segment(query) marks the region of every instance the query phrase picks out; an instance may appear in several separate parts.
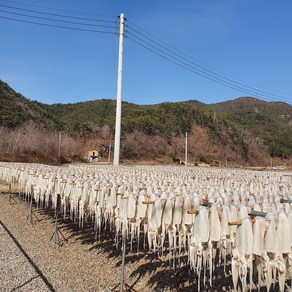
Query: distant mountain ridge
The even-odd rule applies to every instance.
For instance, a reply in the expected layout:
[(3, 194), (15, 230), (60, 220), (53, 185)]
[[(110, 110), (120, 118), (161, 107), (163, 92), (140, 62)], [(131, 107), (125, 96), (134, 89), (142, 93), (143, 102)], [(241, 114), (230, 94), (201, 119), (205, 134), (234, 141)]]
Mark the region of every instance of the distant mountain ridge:
[[(282, 102), (267, 102), (251, 97), (241, 97), (236, 99), (209, 105), (193, 100), (189, 100), (182, 102), (170, 102), (151, 105), (140, 105), (124, 102), (122, 106), (122, 136), (128, 135), (131, 133), (140, 132), (149, 137), (160, 137), (173, 147), (174, 137), (182, 137), (187, 132), (196, 136), (195, 130), (205, 129), (209, 143), (213, 143), (214, 147), (220, 147), (227, 153), (232, 151), (235, 155), (239, 155), (245, 160), (256, 159), (252, 155), (252, 147), (267, 147), (269, 152), (272, 156), (288, 158), (292, 158), (292, 106)], [(55, 104), (49, 105), (30, 100), (17, 93), (4, 82), (0, 80), (0, 126), (15, 128), (20, 127), (30, 121), (35, 123), (50, 131), (64, 131), (70, 135), (88, 138), (98, 137), (102, 128), (107, 127), (110, 135), (114, 135), (116, 101), (108, 99), (95, 100), (70, 104)]]
[(54, 129), (60, 126), (54, 116), (50, 115), (48, 111), (44, 107), (42, 104), (34, 101), (31, 101), (20, 94), (15, 92), (8, 84), (0, 80), (0, 105), (1, 103), (0, 112), (0, 125), (9, 127), (13, 128), (21, 126), (25, 123), (31, 121), (42, 125), (49, 129)]
[(273, 102), (268, 102), (258, 99), (251, 97), (241, 97), (234, 100), (208, 105), (213, 110), (219, 112), (227, 113), (238, 112), (238, 111), (243, 112), (248, 112), (257, 113), (261, 114), (268, 115), (273, 118), (281, 120), (288, 123), (288, 124), (292, 125), (292, 106), (286, 103), (277, 101)]

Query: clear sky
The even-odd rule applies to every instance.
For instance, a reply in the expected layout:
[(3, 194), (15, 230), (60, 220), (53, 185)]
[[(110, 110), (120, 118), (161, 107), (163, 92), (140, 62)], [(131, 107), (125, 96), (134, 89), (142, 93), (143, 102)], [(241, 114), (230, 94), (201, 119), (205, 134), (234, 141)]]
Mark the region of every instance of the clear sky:
[[(95, 25), (116, 26), (120, 12), (125, 12), (127, 28), (124, 51), (123, 100), (139, 104), (150, 104), (195, 99), (205, 103), (213, 103), (232, 99), (242, 96), (253, 96), (268, 100), (282, 100), (292, 104), (292, 1), (288, 0), (277, 1), (265, 0), (101, 0), (49, 0), (0, 0), (0, 78), (27, 98), (45, 103), (70, 103), (103, 98), (116, 99), (118, 55), (118, 35), (84, 31), (76, 29), (98, 30), (116, 32), (114, 28), (99, 27)], [(10, 20), (6, 18), (75, 28), (72, 30)], [(111, 22), (95, 22), (84, 19), (106, 20)], [(59, 20), (53, 22), (47, 18)]]

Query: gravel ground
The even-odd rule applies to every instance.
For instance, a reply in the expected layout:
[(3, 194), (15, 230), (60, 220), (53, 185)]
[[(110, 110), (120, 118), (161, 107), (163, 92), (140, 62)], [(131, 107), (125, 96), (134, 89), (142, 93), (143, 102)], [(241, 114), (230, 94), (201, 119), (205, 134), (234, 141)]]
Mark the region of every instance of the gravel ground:
[[(113, 232), (106, 231), (102, 234), (100, 240), (95, 241), (92, 224), (88, 224), (83, 229), (79, 228), (77, 223), (73, 223), (66, 220), (61, 220), (58, 226), (68, 241), (60, 246), (51, 239), (54, 230), (53, 209), (37, 210), (34, 204), (32, 210), (39, 220), (32, 216), (32, 225), (27, 219), (29, 212), (29, 203), (23, 201), (22, 197), (18, 196), (16, 189), (12, 189), (13, 195), (11, 201), (9, 198), (7, 185), (0, 185), (0, 291), (110, 291), (114, 287), (119, 284), (121, 268), (121, 244), (117, 250), (113, 240)], [(155, 255), (144, 252), (136, 253), (136, 246), (134, 242), (133, 252), (129, 252), (129, 243), (127, 251), (125, 270), (125, 282), (137, 291), (189, 291), (184, 289), (168, 288), (178, 286), (180, 275), (174, 276), (176, 272), (168, 262), (167, 258), (163, 261)], [(114, 290), (119, 292), (119, 286)]]
[[(1, 277), (0, 290), (3, 291), (7, 290), (12, 291), (29, 290), (50, 291), (46, 285), (40, 275), (28, 259), (24, 254), (18, 247), (6, 229), (2, 222), (0, 222), (0, 263), (1, 261), (0, 270), (0, 279)], [(21, 266), (21, 269), (17, 268)]]
[[(73, 223), (68, 220), (60, 219), (58, 225), (67, 241), (60, 246), (51, 239), (54, 229), (53, 210), (49, 208), (44, 210), (32, 208), (39, 221), (33, 215), (31, 224), (27, 219), (29, 212), (29, 204), (16, 194), (17, 189), (12, 189), (14, 194), (10, 204), (7, 185), (0, 185), (0, 291), (102, 291), (109, 292), (119, 284), (121, 268), (121, 245), (117, 250), (114, 241), (114, 233), (107, 230), (103, 232), (99, 240), (95, 241), (92, 224), (85, 225), (83, 229), (79, 228), (78, 223)], [(157, 254), (149, 253), (144, 251), (137, 253), (137, 245), (134, 241), (132, 253), (129, 249), (129, 243), (127, 249), (125, 271), (125, 282), (134, 289), (127, 291), (197, 291), (197, 286), (194, 276), (194, 272), (190, 272), (186, 261), (187, 257), (183, 257), (183, 264), (179, 267), (174, 268), (169, 262), (167, 256), (158, 258)], [(213, 282), (213, 289), (207, 286), (202, 286), (200, 291), (231, 291), (232, 280), (230, 275), (226, 279), (222, 273), (222, 269), (218, 269), (217, 274)], [(141, 251), (144, 239), (140, 239)], [(120, 291), (118, 287), (113, 291)]]
[[(14, 196), (16, 204), (13, 199), (9, 205), (9, 195), (1, 193), (0, 196), (0, 204), (1, 208), (0, 215), (0, 291), (106, 291), (119, 282), (120, 269), (119, 264), (119, 258), (108, 258), (108, 253), (96, 248), (91, 244), (82, 244), (82, 234), (68, 230), (64, 230), (63, 234), (71, 239), (61, 247), (50, 240), (53, 233), (53, 216), (47, 212), (38, 211), (33, 208), (34, 212), (41, 221), (37, 221), (33, 215), (33, 224), (26, 220), (29, 212), (29, 204)], [(2, 190), (6, 191), (7, 187), (2, 186)]]

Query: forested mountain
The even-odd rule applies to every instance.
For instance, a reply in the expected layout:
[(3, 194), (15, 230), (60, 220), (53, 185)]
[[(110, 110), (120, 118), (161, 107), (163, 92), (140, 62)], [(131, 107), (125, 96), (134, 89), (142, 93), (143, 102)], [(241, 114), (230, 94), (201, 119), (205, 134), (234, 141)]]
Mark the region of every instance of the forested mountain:
[(10, 128), (15, 128), (21, 126), (26, 123), (30, 121), (43, 125), (46, 129), (58, 129), (60, 125), (53, 115), (50, 115), (48, 111), (44, 108), (42, 104), (28, 99), (24, 97), (19, 93), (17, 93), (7, 84), (0, 80), (0, 126), (6, 126)]
[(234, 100), (213, 104), (209, 105), (209, 108), (215, 111), (230, 114), (235, 114), (239, 112), (246, 114), (247, 113), (251, 113), (263, 115), (284, 122), (284, 123), (292, 125), (292, 106), (286, 103), (282, 102), (268, 102), (258, 99), (250, 97), (242, 97)]
[[(222, 161), (226, 159), (254, 164), (259, 163), (263, 157), (267, 160), (269, 155), (285, 158), (292, 158), (292, 105), (280, 102), (267, 102), (249, 97), (242, 97), (231, 101), (208, 105), (192, 100), (181, 102), (164, 103), (153, 105), (140, 105), (123, 102), (122, 109), (122, 147), (123, 155), (130, 159), (155, 159), (167, 156), (170, 160), (177, 157), (182, 158), (183, 154), (183, 141), (185, 133), (189, 134), (190, 154), (194, 160), (207, 162)], [(29, 122), (37, 124), (39, 128), (51, 132), (61, 131), (72, 137), (83, 139), (112, 139), (114, 133), (116, 100), (102, 99), (72, 104), (57, 104), (49, 105), (29, 100), (17, 93), (6, 84), (0, 80), (0, 125), (5, 127), (12, 131), (24, 126)], [(139, 145), (140, 149), (135, 148), (135, 143)]]
[(282, 102), (266, 102), (255, 98), (243, 97), (234, 100), (210, 105), (209, 107), (213, 110), (222, 114), (236, 127), (249, 131), (253, 136), (261, 138), (269, 148), (271, 155), (274, 156), (292, 157), (292, 106)]

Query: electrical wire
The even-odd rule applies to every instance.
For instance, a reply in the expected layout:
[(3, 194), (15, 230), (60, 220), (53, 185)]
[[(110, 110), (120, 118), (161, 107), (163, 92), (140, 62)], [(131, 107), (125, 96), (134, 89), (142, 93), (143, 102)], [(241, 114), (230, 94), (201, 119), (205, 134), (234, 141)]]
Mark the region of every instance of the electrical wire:
[[(108, 25), (96, 24), (100, 22), (102, 23), (117, 24), (116, 20), (114, 21), (96, 19), (90, 18), (76, 17), (60, 14), (51, 13), (34, 10), (5, 5), (0, 4), (0, 7), (5, 7), (7, 10), (0, 9), (0, 12), (2, 12), (2, 16), (0, 13), (0, 18), (8, 20), (37, 25), (57, 28), (71, 30), (99, 33), (117, 34), (116, 31), (117, 27)], [(50, 23), (53, 22), (69, 24), (70, 26), (59, 25)], [(88, 29), (81, 26), (97, 27), (102, 29)], [(38, 20), (36, 21), (28, 20), (22, 18), (30, 18)], [(7, 14), (10, 14), (19, 17), (8, 17)], [(52, 17), (43, 17), (43, 15), (54, 16)], [(27, 13), (20, 13), (14, 11), (22, 11)], [(108, 31), (105, 29), (111, 29), (114, 31)], [(67, 19), (77, 20), (79, 21), (72, 21)], [(42, 23), (40, 20), (46, 21)], [(94, 22), (96, 23), (89, 23)]]
[[(258, 91), (258, 89), (249, 87), (249, 88), (237, 82), (232, 82), (232, 80), (228, 81), (213, 75), (205, 72), (196, 68), (185, 62), (182, 62), (180, 59), (176, 58), (160, 49), (138, 38), (139, 41), (136, 41), (137, 44), (142, 45), (141, 40), (144, 44), (143, 47), (163, 57), (169, 61), (170, 61), (186, 69), (187, 69), (186, 66), (190, 67), (190, 71), (208, 79), (231, 88), (238, 90), (242, 92), (250, 94), (253, 96), (255, 95), (255, 91), (257, 91), (256, 95), (260, 95), (261, 97), (266, 99), (269, 100), (275, 100), (274, 95), (272, 94), (265, 94)], [(278, 101), (282, 101), (281, 99), (277, 99)], [(283, 99), (282, 95), (280, 97)], [(133, 40), (133, 38), (130, 39)], [(159, 53), (156, 52), (159, 51)]]
[[(158, 38), (148, 32), (142, 28), (131, 21), (127, 21), (131, 23), (132, 23), (133, 26), (142, 31), (146, 34), (155, 39), (159, 42), (163, 44), (167, 47), (168, 47), (175, 52), (180, 55), (190, 59), (197, 63), (201, 64), (201, 65), (217, 72), (229, 77), (232, 77), (239, 81), (244, 82), (246, 82), (240, 79), (225, 73), (219, 70), (204, 63), (190, 56), (189, 56), (182, 52), (178, 50), (172, 46)], [(256, 85), (255, 85), (248, 82), (245, 83), (253, 85), (253, 87), (254, 89)], [(140, 34), (142, 35), (141, 32)], [(150, 41), (150, 38), (149, 39)]]
[[(131, 35), (133, 37), (127, 37), (133, 41), (136, 40), (136, 43), (168, 60), (175, 64), (180, 65), (186, 69), (185, 66), (189, 67), (190, 71), (215, 82), (220, 83), (220, 84), (240, 91), (246, 93), (259, 96), (270, 101), (279, 100), (277, 101), (287, 100), (291, 102), (291, 99), (282, 95), (275, 94), (267, 91), (262, 90), (256, 87), (252, 87), (224, 76), (224, 75), (229, 76), (226, 74), (219, 74), (207, 68), (213, 68), (208, 66), (203, 66), (194, 62), (178, 51), (173, 49), (169, 49), (170, 46), (164, 42), (159, 40), (163, 45), (160, 44), (152, 38), (145, 35), (146, 34), (141, 33), (132, 27), (127, 24), (127, 35)], [(150, 37), (151, 35), (146, 32)], [(141, 29), (143, 32), (145, 30)]]
[[(177, 58), (176, 58), (160, 49), (142, 40), (136, 37), (136, 39), (131, 37), (127, 36), (127, 38), (139, 45), (158, 55), (171, 62), (183, 68), (207, 79), (215, 82), (225, 86), (236, 90), (241, 92), (250, 94), (250, 95), (254, 96), (254, 91), (244, 87), (245, 86), (240, 86), (231, 82), (227, 82), (227, 81), (207, 73), (192, 66), (185, 62), (183, 62)], [(261, 93), (261, 97), (271, 101), (272, 101), (276, 99), (273, 99), (269, 96), (262, 94)], [(280, 100), (278, 99), (278, 101), (282, 101)]]
[[(126, 25), (125, 37), (144, 48), (161, 57), (189, 71), (209, 80), (238, 91), (265, 99), (270, 101), (279, 100), (277, 101), (288, 100), (290, 103), (292, 100), (284, 95), (282, 95), (271, 93), (271, 90), (267, 91), (248, 85), (249, 83), (224, 73), (214, 68), (204, 64), (199, 61), (188, 56), (177, 50), (158, 38), (150, 34), (143, 29), (131, 22), (133, 25)], [(0, 18), (19, 22), (64, 29), (100, 33), (117, 34), (117, 32), (81, 28), (80, 26), (86, 26), (118, 30), (117, 27), (112, 26), (81, 22), (80, 21), (113, 23), (117, 25), (117, 21), (113, 21), (90, 18), (79, 17), (46, 12), (35, 10), (0, 4), (0, 6), (13, 11), (9, 11), (0, 9), (0, 12), (17, 16), (30, 18), (52, 22), (63, 23), (73, 25), (75, 27), (58, 25), (36, 21), (32, 21), (18, 18), (8, 17), (0, 15)], [(35, 5), (29, 5), (30, 6), (58, 11), (68, 12), (69, 11), (53, 9)], [(42, 15), (46, 15), (59, 18), (62, 18), (60, 19), (39, 16)], [(27, 5), (29, 4), (21, 4), (15, 1), (7, 0), (6, 1), (23, 5)], [(21, 13), (15, 12), (15, 10), (27, 12), (25, 13)], [(74, 21), (64, 20), (67, 19), (79, 20), (79, 21)], [(26, 14), (27, 13), (37, 14), (36, 15)], [(70, 13), (76, 13), (71, 11)]]
[[(148, 47), (144, 44), (138, 41), (133, 38), (129, 37), (126, 38), (146, 49), (165, 59), (187, 70), (205, 78), (209, 80), (225, 86), (238, 91), (245, 93), (247, 93), (247, 91), (241, 88), (234, 85), (225, 83), (221, 81), (211, 77), (209, 77), (201, 73), (200, 73), (187, 65), (185, 65), (177, 60), (176, 62), (174, 58), (167, 57), (165, 54), (159, 53), (153, 49), (152, 49)], [(249, 94), (251, 93), (250, 91)]]
[(10, 20), (25, 23), (33, 24), (42, 26), (58, 28), (71, 30), (82, 31), (98, 33), (112, 34), (116, 34), (116, 32), (103, 31), (99, 30), (95, 30), (80, 28), (63, 26), (59, 25), (55, 25), (51, 24), (43, 23), (32, 21), (25, 20), (13, 18), (8, 17), (0, 16), (0, 18), (8, 20)]
[(71, 13), (81, 15), (79, 14), (95, 16), (101, 17), (110, 18), (116, 17), (112, 15), (108, 15), (102, 14), (92, 13), (77, 11), (68, 10), (52, 8), (43, 6), (35, 5), (22, 2), (15, 1), (11, 0), (1, 0), (3, 1), (19, 5), (26, 6), (34, 7), (43, 9), (47, 10), (63, 12), (67, 13)]
[[(171, 50), (148, 37), (140, 33), (136, 30), (132, 28), (130, 28), (140, 35), (153, 43), (157, 45), (161, 48), (174, 55), (174, 56), (179, 58), (199, 68), (198, 70), (199, 72), (207, 74), (209, 76), (213, 76), (223, 81), (230, 82), (242, 87), (243, 86), (247, 88), (248, 90), (252, 90), (254, 92), (258, 92), (259, 90), (258, 89), (233, 80), (215, 72), (204, 67), (205, 66), (200, 65), (185, 57)], [(259, 91), (261, 92), (266, 95), (272, 97), (276, 97), (283, 98), (283, 96), (282, 95), (272, 94), (268, 92), (262, 90)], [(128, 33), (129, 33), (133, 35), (132, 33), (128, 31)], [(143, 40), (142, 39), (138, 37), (139, 40)]]
[(116, 28), (116, 27), (104, 25), (91, 24), (79, 22), (69, 21), (62, 20), (50, 18), (44, 17), (34, 16), (21, 13), (19, 13), (7, 11), (0, 9), (0, 13), (1, 12), (14, 15), (21, 16), (38, 19), (51, 21), (65, 23), (78, 25), (82, 25), (95, 27), (110, 28)]
[(17, 10), (26, 11), (26, 12), (35, 13), (46, 15), (55, 16), (65, 18), (76, 19), (89, 21), (100, 22), (116, 23), (116, 21), (103, 20), (91, 18), (87, 18), (71, 16), (61, 14), (57, 14), (53, 13), (39, 11), (35, 10), (20, 8), (17, 7), (0, 4), (1, 7)]
[[(207, 65), (192, 57), (188, 56), (160, 39), (151, 34), (137, 25), (130, 21), (127, 22), (129, 22), (135, 27), (139, 30), (146, 34), (155, 39), (159, 42), (168, 47), (171, 48), (172, 52), (178, 52), (176, 53), (180, 55), (178, 56), (185, 56), (185, 58), (190, 58), (188, 59), (192, 60), (197, 63), (202, 64), (203, 67), (206, 67), (213, 70), (209, 72), (213, 72), (215, 71), (223, 75), (227, 76), (244, 83), (252, 85), (254, 87), (249, 87), (254, 90), (259, 91), (259, 89), (256, 85), (249, 82), (244, 81), (240, 79), (225, 73), (213, 67)], [(274, 92), (279, 94), (281, 95), (274, 95), (273, 93), (273, 96), (277, 96), (281, 98), (287, 98), (287, 94), (283, 94), (283, 93), (278, 91), (269, 89), (262, 87), (260, 87), (270, 91), (268, 92), (261, 89), (260, 90), (260, 91), (265, 93)], [(147, 38), (150, 40), (153, 42), (154, 41), (150, 39), (152, 38)], [(142, 35), (144, 35), (142, 33), (138, 32)], [(136, 31), (137, 33), (137, 30), (133, 30)]]

